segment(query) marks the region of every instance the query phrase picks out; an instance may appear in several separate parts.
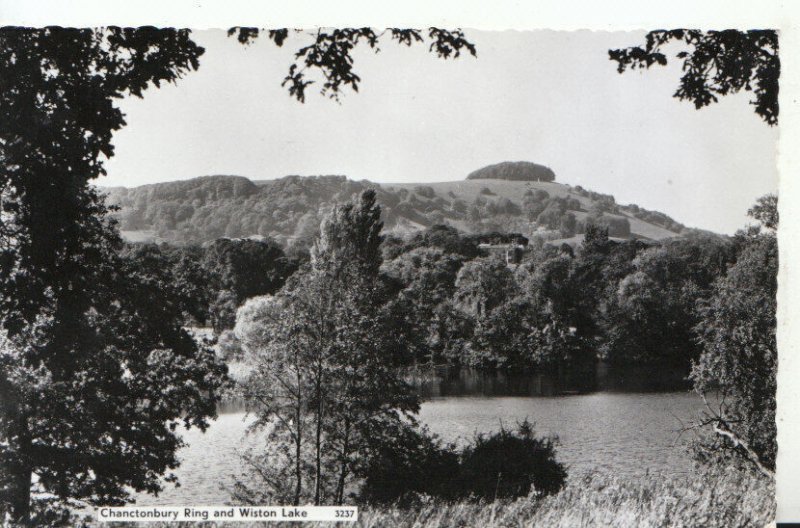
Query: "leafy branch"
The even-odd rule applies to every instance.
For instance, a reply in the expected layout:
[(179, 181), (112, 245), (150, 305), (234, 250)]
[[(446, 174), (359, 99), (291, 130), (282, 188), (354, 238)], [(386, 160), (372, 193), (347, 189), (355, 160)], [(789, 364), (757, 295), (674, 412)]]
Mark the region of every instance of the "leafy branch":
[(760, 30), (740, 31), (736, 30), (706, 31), (682, 29), (652, 31), (647, 34), (645, 45), (609, 50), (609, 59), (618, 63), (618, 72), (622, 73), (627, 69), (648, 69), (654, 65), (665, 66), (668, 62), (664, 47), (673, 42), (680, 42), (685, 46), (674, 56), (683, 62), (682, 68), (683, 74), (674, 96), (680, 100), (692, 101), (697, 109), (716, 103), (720, 97), (743, 91), (753, 92), (754, 96), (750, 103), (755, 106), (755, 112), (770, 125), (777, 125), (779, 112), (778, 101), (780, 66), (778, 54), (778, 36), (776, 30)]
[[(305, 102), (306, 89), (317, 81), (307, 79), (307, 74), (314, 69), (320, 72), (324, 80), (319, 93), (338, 101), (343, 88), (348, 87), (358, 93), (361, 78), (354, 70), (353, 50), (360, 45), (365, 45), (376, 53), (380, 51), (379, 43), (382, 37), (388, 33), (391, 40), (408, 47), (414, 44), (429, 41), (429, 51), (441, 59), (458, 58), (464, 52), (477, 57), (475, 45), (467, 40), (461, 30), (445, 30), (437, 28), (428, 28), (426, 40), (423, 30), (390, 28), (378, 33), (370, 28), (344, 28), (328, 30), (319, 29), (312, 33), (294, 29), (293, 33), (303, 33), (314, 38), (313, 42), (300, 48), (295, 54), (295, 62), (289, 66), (288, 73), (281, 85), (289, 88), (289, 94), (301, 102)], [(228, 32), (228, 36), (235, 36), (240, 43), (247, 45), (256, 40), (264, 31), (257, 28), (233, 27)], [(267, 38), (278, 46), (282, 46), (289, 36), (289, 29), (266, 30)]]

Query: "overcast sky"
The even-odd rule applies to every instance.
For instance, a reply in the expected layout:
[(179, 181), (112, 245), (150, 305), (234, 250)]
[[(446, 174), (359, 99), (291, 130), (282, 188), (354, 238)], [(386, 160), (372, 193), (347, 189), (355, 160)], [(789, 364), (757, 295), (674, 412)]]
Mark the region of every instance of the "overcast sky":
[(478, 59), (466, 55), (455, 61), (438, 59), (423, 46), (408, 49), (386, 41), (377, 55), (367, 50), (356, 52), (356, 72), (364, 79), (357, 94), (348, 91), (339, 104), (320, 96), (312, 85), (304, 105), (291, 98), (280, 85), (296, 49), (308, 41), (293, 36), (279, 49), (264, 38), (245, 48), (221, 31), (194, 32), (195, 39), (206, 49), (197, 72), (190, 73), (176, 85), (148, 91), (144, 98), (121, 101), (129, 125), (115, 136), (116, 155), (107, 164), (109, 175), (98, 184), (131, 186), (215, 174), (231, 174), (266, 180), (286, 175), (343, 174), (351, 178), (385, 182), (414, 182), (459, 180), (483, 165), (509, 160), (528, 160), (552, 167), (558, 181), (614, 195), (618, 201), (665, 212), (686, 225), (730, 233), (747, 223), (745, 212), (758, 196), (777, 190), (776, 149), (778, 130), (767, 126), (753, 111), (746, 94), (726, 98), (720, 103), (697, 112), (691, 103), (672, 99), (680, 74), (679, 65), (620, 75), (608, 57), (607, 49), (640, 44), (645, 33), (559, 32), (466, 32), (478, 49)]

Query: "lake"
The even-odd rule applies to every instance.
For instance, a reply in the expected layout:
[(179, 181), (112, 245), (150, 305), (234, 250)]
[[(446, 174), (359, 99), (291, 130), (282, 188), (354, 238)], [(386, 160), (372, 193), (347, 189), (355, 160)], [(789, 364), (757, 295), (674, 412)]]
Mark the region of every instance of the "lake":
[[(428, 398), (422, 405), (419, 420), (446, 441), (465, 442), (477, 432), (490, 432), (526, 419), (534, 423), (537, 434), (558, 435), (560, 442), (557, 452), (558, 458), (568, 466), (569, 479), (594, 471), (634, 477), (646, 474), (685, 474), (692, 470), (692, 462), (687, 450), (691, 434), (679, 435), (682, 424), (694, 420), (704, 405), (695, 394), (686, 390), (663, 392), (632, 391), (614, 384), (602, 386), (602, 390), (588, 393), (547, 396), (537, 395), (551, 392), (557, 381), (532, 375), (507, 376), (460, 371), (436, 371), (416, 379), (421, 394)], [(176, 471), (182, 486), (177, 488), (168, 484), (158, 497), (141, 494), (137, 496), (137, 503), (143, 505), (217, 505), (226, 503), (234, 474), (244, 472), (236, 451), (258, 446), (262, 439), (244, 434), (250, 419), (238, 408), (224, 408), (204, 435), (195, 429), (183, 433), (188, 445), (178, 453), (183, 465)]]

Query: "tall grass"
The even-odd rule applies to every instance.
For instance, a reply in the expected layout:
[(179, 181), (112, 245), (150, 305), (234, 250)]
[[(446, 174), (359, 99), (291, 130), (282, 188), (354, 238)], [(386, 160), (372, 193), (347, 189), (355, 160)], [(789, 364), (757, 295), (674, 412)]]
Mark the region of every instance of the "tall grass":
[[(534, 492), (527, 497), (505, 502), (475, 503), (466, 502), (448, 503), (422, 499), (417, 507), (401, 508), (382, 508), (360, 507), (358, 523), (341, 523), (341, 527), (382, 528), (511, 528), (536, 527), (570, 528), (593, 527), (692, 527), (729, 528), (762, 527), (771, 524), (775, 514), (775, 488), (773, 482), (756, 473), (725, 467), (700, 470), (696, 475), (684, 477), (669, 477), (649, 476), (634, 480), (596, 474), (572, 481), (559, 494), (539, 499)], [(205, 526), (240, 527), (242, 523), (205, 523)], [(332, 523), (308, 523), (304, 526), (331, 528)], [(281, 526), (276, 523), (253, 524), (253, 526)], [(298, 523), (284, 523), (293, 528), (300, 527)], [(197, 527), (202, 525), (184, 523), (186, 527)], [(121, 527), (125, 523), (113, 523)]]
[(771, 523), (775, 513), (775, 484), (756, 474), (737, 470), (717, 468), (686, 478), (645, 477), (635, 481), (596, 474), (570, 483), (561, 493), (540, 500), (533, 496), (504, 503), (476, 504), (429, 504), (417, 510), (362, 510), (359, 523), (366, 528), (390, 526), (422, 528), (491, 527), (621, 527), (762, 527)]

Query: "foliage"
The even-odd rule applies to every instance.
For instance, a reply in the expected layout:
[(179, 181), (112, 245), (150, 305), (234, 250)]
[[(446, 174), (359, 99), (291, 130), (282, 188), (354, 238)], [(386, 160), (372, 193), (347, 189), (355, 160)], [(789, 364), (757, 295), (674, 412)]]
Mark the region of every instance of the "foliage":
[(537, 438), (534, 434), (532, 425), (527, 420), (517, 425), (516, 430), (510, 430), (502, 426), (498, 432), (490, 435), (478, 434), (471, 445), (467, 446), (461, 455), (461, 466), (459, 476), (464, 491), (478, 499), (491, 500), (521, 497), (533, 492), (541, 496), (557, 493), (565, 484), (567, 474), (564, 466), (555, 459), (556, 438)]
[(255, 240), (247, 239), (219, 239), (204, 248), (203, 266), (212, 282), (207, 285), (216, 296), (209, 306), (209, 317), (215, 332), (219, 333), (234, 326), (237, 308), (248, 298), (275, 293), (298, 267), (299, 263), (287, 258), (282, 248), (272, 240), (266, 239)]
[(556, 493), (565, 485), (566, 473), (564, 466), (555, 460), (556, 438), (536, 438), (532, 425), (526, 420), (512, 431), (504, 427), (490, 435), (476, 435), (472, 442), (459, 451), (454, 445), (443, 445), (439, 439), (426, 431), (407, 426), (387, 431), (388, 439), (382, 436), (374, 442), (378, 448), (371, 452), (363, 470), (364, 479), (359, 492), (359, 499), (367, 503), (380, 504), (395, 503), (408, 504), (421, 495), (447, 500), (462, 500), (477, 501), (525, 497), (532, 493), (539, 497)]
[[(665, 214), (632, 206), (618, 206), (611, 196), (552, 183), (532, 183), (549, 189), (525, 188), (527, 182), (490, 180), (467, 182), (475, 187), (479, 200), (462, 190), (459, 182), (424, 187), (421, 195), (411, 187), (398, 187), (349, 180), (343, 176), (293, 176), (255, 183), (245, 178), (230, 176), (211, 176), (126, 189), (120, 188), (107, 189), (107, 202), (122, 207), (117, 214), (124, 235), (127, 231), (179, 245), (210, 242), (220, 238), (263, 236), (278, 242), (287, 251), (294, 247), (307, 247), (317, 235), (321, 219), (337, 203), (347, 201), (368, 188), (376, 189), (387, 233), (406, 237), (447, 224), (451, 229), (468, 230), (474, 234), (492, 231), (524, 233), (528, 238), (539, 227), (546, 226), (569, 233), (574, 216), (574, 233), (584, 232), (587, 222), (609, 227), (611, 237), (629, 238), (647, 229), (647, 238), (653, 238), (651, 231), (681, 233), (683, 226)], [(536, 219), (548, 207), (558, 213), (545, 216), (548, 222), (540, 224)], [(481, 186), (486, 186), (495, 196), (479, 194)], [(590, 210), (592, 217), (588, 222), (583, 214)]]
[(453, 445), (442, 445), (440, 440), (423, 430), (403, 424), (398, 427), (382, 431), (380, 435), (372, 440), (372, 446), (359, 472), (362, 482), (359, 488), (358, 501), (371, 504), (410, 503), (417, 495), (425, 495), (446, 499), (453, 499), (459, 496), (462, 484), (459, 478), (459, 456)]
[(136, 268), (150, 280), (157, 282), (160, 289), (167, 292), (178, 301), (177, 309), (181, 312), (183, 321), (204, 324), (208, 317), (213, 290), (210, 286), (212, 275), (201, 263), (202, 248), (196, 247), (172, 248), (166, 245), (144, 244), (127, 244), (122, 248), (121, 256), (131, 261), (132, 266)]
[(669, 364), (685, 368), (699, 356), (700, 348), (696, 341), (695, 327), (700, 323), (697, 303), (710, 296), (713, 280), (725, 273), (725, 265), (730, 259), (728, 245), (714, 244), (712, 240), (676, 240), (640, 251), (632, 261), (628, 273), (620, 279), (616, 291), (611, 293), (605, 308), (603, 324), (607, 338), (603, 348), (609, 360), (620, 365), (632, 362)]
[(759, 200), (760, 209), (754, 208), (753, 216), (762, 220), (764, 229), (752, 229), (738, 234), (739, 248), (735, 263), (728, 269), (727, 274), (715, 283), (712, 294), (702, 311), (702, 319), (697, 328), (703, 353), (693, 365), (691, 376), (697, 391), (704, 395), (717, 390), (721, 398), (717, 409), (711, 409), (704, 422), (718, 433), (717, 442), (705, 447), (713, 451), (724, 450), (739, 454), (768, 470), (774, 470), (777, 447), (775, 418), (777, 358), (776, 327), (778, 252), (775, 230), (777, 220), (776, 201), (767, 197)]
[(21, 524), (44, 521), (30, 517), (37, 510), (31, 491), (48, 493), (56, 507), (83, 501), (93, 504), (120, 504), (128, 498), (130, 490), (157, 492), (162, 488), (160, 477), (179, 464), (175, 452), (183, 444), (174, 431), (179, 424), (204, 428), (214, 413), (225, 371), (210, 351), (199, 347), (180, 326), (184, 302), (173, 288), (163, 289), (161, 279), (144, 273), (129, 259), (120, 257), (121, 241), (96, 188), (89, 181), (105, 173), (102, 158), (114, 155), (110, 137), (126, 123), (114, 101), (124, 96), (141, 96), (148, 86), (174, 81), (196, 67), (203, 50), (194, 44), (185, 30), (124, 29), (5, 28), (0, 33), (0, 150), (4, 162), (0, 178), (0, 281), (3, 295), (0, 301), (1, 346), (0, 359), (0, 511)]
[(275, 297), (239, 311), (244, 320), (237, 323), (237, 334), (257, 368), (246, 382), (243, 394), (256, 417), (255, 428), (268, 431), (271, 451), (248, 456), (247, 460), (256, 467), (266, 489), (263, 493), (242, 481), (237, 484), (234, 496), (242, 501), (281, 500), (297, 504), (302, 501), (341, 504), (372, 440), (384, 429), (399, 426), (403, 417), (409, 418), (418, 408), (417, 398), (396, 372), (403, 344), (393, 335), (385, 307), (386, 299), (380, 278), (382, 226), (374, 192), (367, 191), (355, 202), (336, 207), (322, 223), (320, 236), (312, 248), (310, 263), (296, 274)]
[(273, 293), (279, 289), (290, 275), (296, 270), (297, 264), (288, 260), (281, 246), (271, 239), (218, 239), (206, 247), (204, 253), (204, 266), (218, 284), (218, 289), (231, 291), (239, 304), (249, 297)]
[(408, 347), (409, 357), (406, 361), (416, 363), (441, 361), (445, 355), (445, 351), (452, 338), (448, 333), (448, 314), (451, 310), (451, 300), (455, 290), (455, 283), (457, 274), (465, 260), (462, 256), (444, 252), (439, 248), (419, 247), (403, 253), (383, 266), (382, 270), (392, 279), (399, 283), (399, 291), (391, 302), (389, 308), (396, 332), (401, 335)]
[[(357, 92), (362, 78), (353, 70), (353, 50), (363, 43), (377, 54), (380, 50), (379, 43), (384, 35), (388, 33), (390, 39), (407, 46), (417, 43), (429, 42), (429, 50), (441, 58), (458, 58), (464, 50), (473, 56), (477, 55), (475, 46), (467, 40), (461, 30), (445, 30), (431, 27), (426, 32), (416, 29), (406, 29), (390, 28), (378, 33), (370, 28), (319, 29), (312, 33), (296, 30), (292, 33), (313, 37), (313, 42), (300, 48), (295, 54), (295, 60), (283, 82), (283, 86), (288, 86), (289, 94), (304, 103), (306, 88), (317, 81), (307, 79), (306, 75), (316, 69), (321, 75), (323, 82), (320, 93), (338, 101), (343, 88), (348, 87)], [(229, 30), (229, 36), (236, 36), (237, 40), (243, 44), (249, 44), (260, 35), (261, 29), (236, 27)], [(267, 30), (267, 37), (280, 47), (290, 36), (289, 29)]]
[(777, 229), (779, 218), (777, 200), (777, 195), (773, 194), (768, 194), (758, 199), (756, 204), (752, 208), (748, 210), (748, 215), (753, 218), (766, 228), (773, 230)]
[(656, 64), (663, 66), (667, 64), (667, 56), (663, 48), (674, 41), (680, 42), (684, 45), (675, 57), (683, 61), (682, 67), (683, 75), (674, 97), (683, 100), (691, 100), (698, 109), (718, 101), (719, 97), (742, 91), (752, 91), (754, 96), (750, 103), (755, 106), (755, 112), (770, 125), (778, 124), (778, 81), (780, 74), (780, 63), (778, 55), (778, 33), (774, 30), (740, 30), (707, 31), (684, 29), (650, 31), (647, 35), (645, 45), (623, 49), (609, 50), (610, 59), (618, 62), (618, 70), (621, 74), (628, 68), (635, 69), (648, 68)]
[(551, 182), (555, 181), (555, 174), (551, 169), (542, 165), (529, 162), (503, 162), (496, 164), (487, 166), (472, 172), (467, 177), (468, 180), (480, 179), (495, 179), (525, 181), (534, 181)]

